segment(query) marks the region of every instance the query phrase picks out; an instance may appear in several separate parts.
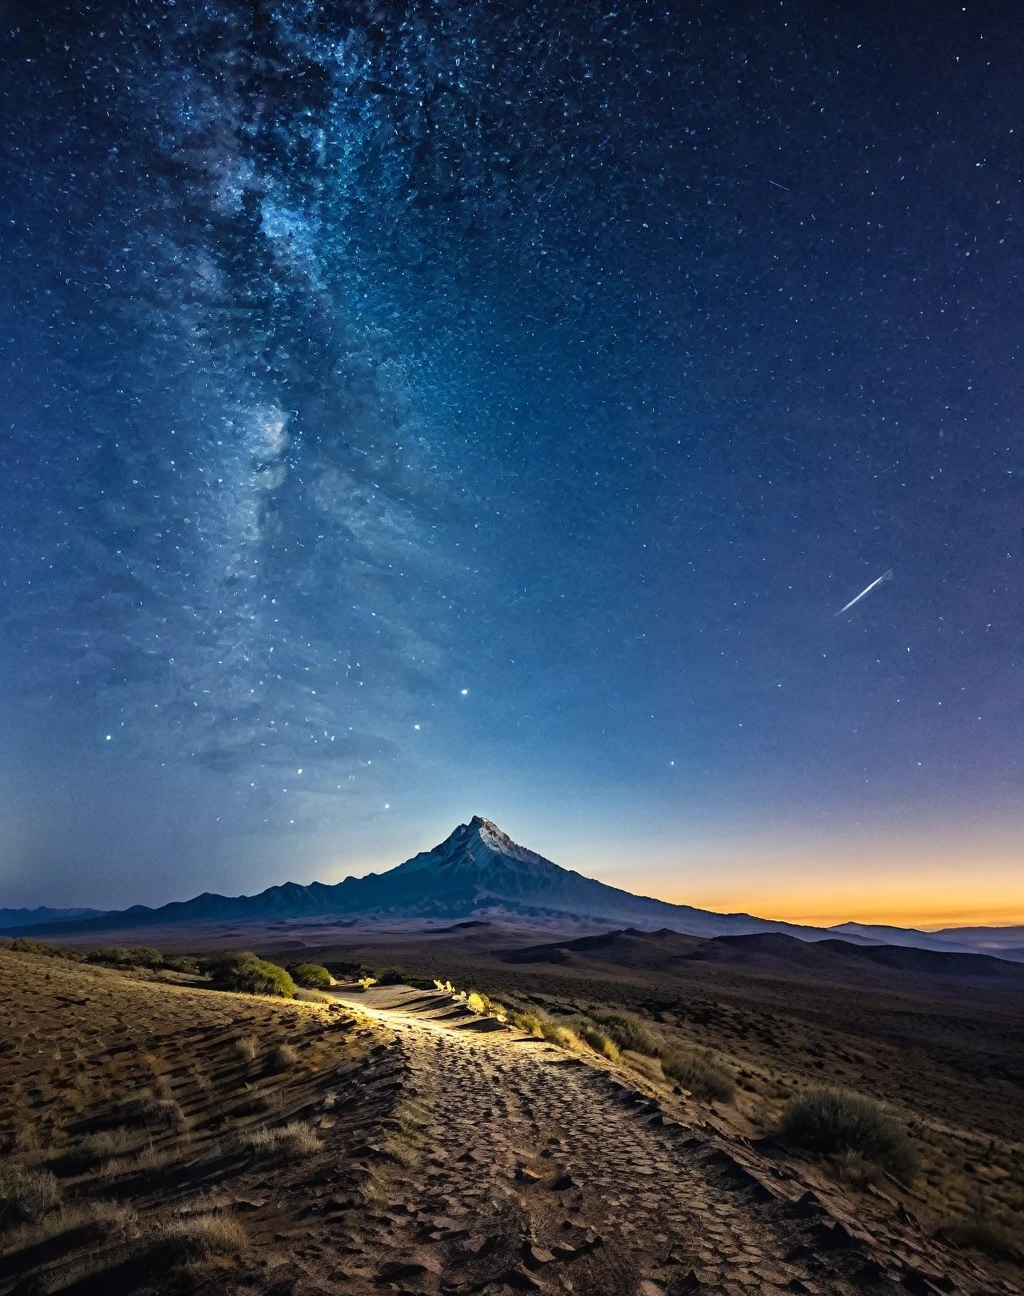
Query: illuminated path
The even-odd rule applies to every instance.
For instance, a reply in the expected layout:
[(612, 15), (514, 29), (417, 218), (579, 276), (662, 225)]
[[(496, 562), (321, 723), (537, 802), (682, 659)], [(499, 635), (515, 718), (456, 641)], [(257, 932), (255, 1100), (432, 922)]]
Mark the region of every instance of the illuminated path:
[[(417, 1291), (574, 1291), (596, 1296), (710, 1291), (901, 1292), (930, 1290), (1007, 1291), (985, 1281), (969, 1260), (945, 1252), (883, 1202), (854, 1206), (835, 1185), (812, 1180), (727, 1133), (710, 1110), (687, 1098), (667, 1098), (630, 1073), (582, 1059), (510, 1030), (494, 1030), (448, 996), (399, 987), (334, 995), (380, 1024), (404, 1063), (406, 1080), (387, 1150), (386, 1195), (393, 1208), (367, 1223), (364, 1245), (378, 1253), (389, 1251)], [(434, 1215), (428, 1228), (412, 1219), (425, 1208)]]

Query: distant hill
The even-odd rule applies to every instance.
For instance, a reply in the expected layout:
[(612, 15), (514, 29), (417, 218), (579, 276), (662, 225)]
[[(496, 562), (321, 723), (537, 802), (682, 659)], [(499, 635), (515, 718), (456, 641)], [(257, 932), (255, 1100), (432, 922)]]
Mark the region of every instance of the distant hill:
[(647, 932), (628, 928), (572, 940), (553, 941), (504, 951), (500, 956), (506, 963), (592, 967), (597, 973), (602, 966), (636, 972), (684, 975), (705, 965), (779, 975), (811, 976), (821, 982), (873, 983), (892, 987), (894, 974), (945, 978), (1014, 987), (1024, 991), (1024, 966), (984, 954), (934, 951), (900, 946), (863, 946), (836, 939), (808, 942), (777, 932), (697, 938), (670, 931)]
[(105, 911), (88, 908), (76, 908), (60, 909), (45, 907), (31, 908), (0, 908), (0, 929), (9, 932), (38, 927), (49, 924), (95, 918), (101, 916)]

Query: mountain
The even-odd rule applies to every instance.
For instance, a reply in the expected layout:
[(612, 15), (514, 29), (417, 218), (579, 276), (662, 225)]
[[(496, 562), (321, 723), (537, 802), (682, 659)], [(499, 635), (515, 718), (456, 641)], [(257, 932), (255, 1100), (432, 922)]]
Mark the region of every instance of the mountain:
[(946, 933), (928, 933), (914, 929), (906, 929), (893, 926), (848, 922), (830, 927), (829, 932), (840, 937), (858, 937), (865, 942), (879, 945), (904, 946), (941, 952), (972, 952), (977, 947), (968, 940), (958, 938), (954, 929)]
[(209, 893), (156, 908), (136, 905), (126, 910), (72, 919), (56, 918), (33, 924), (33, 934), (80, 934), (183, 924), (342, 918), (430, 919), (451, 921), (505, 919), (529, 919), (566, 926), (665, 929), (687, 936), (705, 938), (775, 933), (814, 943), (842, 936), (846, 942), (865, 946), (903, 944), (950, 953), (970, 952), (973, 946), (919, 932), (847, 924), (838, 929), (822, 929), (762, 919), (745, 913), (722, 914), (636, 895), (559, 866), (515, 842), (490, 821), (478, 816), (458, 827), (443, 843), (383, 873), (349, 878), (335, 885), (284, 883), (251, 896), (230, 897)]
[(76, 908), (60, 909), (45, 907), (38, 907), (33, 909), (23, 908), (0, 908), (0, 930), (15, 931), (38, 927), (42, 925), (97, 917), (106, 911), (87, 908)]
[(694, 936), (779, 931), (805, 939), (824, 939), (829, 931), (758, 919), (748, 914), (720, 914), (635, 895), (564, 868), (519, 845), (488, 820), (478, 816), (460, 826), (441, 844), (384, 873), (348, 878), (336, 885), (287, 883), (250, 896), (228, 897), (209, 893), (156, 908), (141, 906), (78, 921), (56, 921), (38, 925), (38, 933), (66, 934), (194, 923), (263, 921), (279, 919), (313, 919), (348, 916), (461, 920), (502, 917), (527, 918), (593, 926), (633, 925), (644, 928), (668, 927)]

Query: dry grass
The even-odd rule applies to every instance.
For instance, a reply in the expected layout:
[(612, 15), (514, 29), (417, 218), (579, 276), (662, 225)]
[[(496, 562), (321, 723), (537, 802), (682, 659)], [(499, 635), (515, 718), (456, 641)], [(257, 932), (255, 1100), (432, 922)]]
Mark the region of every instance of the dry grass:
[(114, 1116), (124, 1121), (144, 1127), (169, 1128), (183, 1128), (186, 1123), (182, 1109), (173, 1098), (161, 1098), (151, 1093), (147, 1093), (122, 1099), (114, 1106)]
[(238, 1038), (235, 1042), (235, 1048), (240, 1057), (247, 1063), (253, 1063), (257, 1055), (259, 1047), (259, 1039), (255, 1036), (245, 1036)]
[(286, 1044), (279, 1044), (272, 1050), (269, 1060), (269, 1067), (274, 1072), (283, 1072), (293, 1068), (297, 1065), (299, 1060), (298, 1055), (292, 1047)]
[(614, 1011), (595, 1011), (590, 1013), (592, 1020), (597, 1023), (614, 1042), (621, 1051), (626, 1051), (651, 1057), (657, 1057), (661, 1050), (661, 1042), (647, 1026), (635, 1016), (627, 1013)]
[(322, 1147), (322, 1142), (310, 1125), (300, 1121), (294, 1121), (280, 1127), (261, 1127), (240, 1132), (236, 1137), (236, 1144), (242, 1150), (260, 1157), (296, 1157), (305, 1156), (317, 1151)]
[(1024, 1243), (1019, 1233), (1006, 1223), (982, 1211), (948, 1221), (937, 1230), (937, 1235), (943, 1240), (957, 1246), (983, 1252), (996, 1258), (1020, 1261), (1024, 1256)]
[(203, 1214), (185, 1218), (165, 1225), (155, 1237), (153, 1243), (154, 1250), (178, 1263), (221, 1257), (237, 1256), (247, 1249), (249, 1241), (246, 1231), (237, 1219), (225, 1214)]
[(665, 1053), (661, 1059), (663, 1073), (700, 1098), (709, 1101), (731, 1102), (735, 1096), (736, 1088), (735, 1078), (710, 1049), (688, 1048), (678, 1048)]
[(597, 1053), (613, 1062), (619, 1060), (620, 1051), (618, 1046), (612, 1038), (592, 1022), (584, 1018), (574, 1021), (573, 1026), (575, 1032), (581, 1040)]
[[(123, 1291), (121, 1265), (144, 1274), (176, 1259), (228, 1262), (244, 1243), (233, 1220), (196, 1224), (194, 1217), (167, 1225), (168, 1207), (177, 1210), (182, 1194), (214, 1182), (243, 1199), (264, 1203), (250, 1221), (254, 1246), (263, 1246), (275, 1227), (290, 1226), (293, 1185), (304, 1183), (309, 1161), (321, 1156), (321, 1140), (310, 1125), (293, 1121), (267, 1135), (255, 1130), (250, 1144), (269, 1158), (231, 1156), (247, 1125), (269, 1120), (259, 1112), (296, 1112), (324, 1102), (324, 1077), (357, 1073), (373, 1035), (342, 1010), (148, 981), (122, 968), (0, 948), (0, 1249), (5, 1291), (9, 1256), (23, 1288), (42, 1293), (86, 1281), (93, 1292)], [(236, 1042), (253, 1040), (253, 1061), (268, 1060), (279, 1045), (302, 1064), (260, 1076), (260, 1091), (243, 1089), (255, 1078), (251, 1063)], [(344, 1171), (343, 1154), (353, 1135), (339, 1131), (364, 1102), (360, 1099), (324, 1121), (326, 1137), (342, 1139), (336, 1164)], [(259, 1186), (272, 1157), (274, 1178), (292, 1186), (279, 1195)]]
[(60, 1203), (61, 1193), (57, 1178), (47, 1170), (32, 1170), (14, 1161), (0, 1162), (0, 1228), (8, 1228), (22, 1223), (38, 1221), (49, 1212), (55, 1210)]

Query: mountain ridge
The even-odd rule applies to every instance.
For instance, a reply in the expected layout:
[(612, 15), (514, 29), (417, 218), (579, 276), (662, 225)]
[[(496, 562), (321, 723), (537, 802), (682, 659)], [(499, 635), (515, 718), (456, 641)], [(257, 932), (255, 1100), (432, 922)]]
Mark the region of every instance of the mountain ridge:
[[(636, 926), (647, 931), (664, 928), (698, 938), (780, 933), (809, 943), (840, 937), (850, 943), (868, 946), (901, 943), (948, 953), (975, 953), (975, 946), (898, 928), (909, 940), (888, 941), (853, 923), (834, 928), (819, 928), (761, 918), (744, 912), (724, 914), (635, 894), (567, 869), (520, 845), (489, 820), (475, 814), (469, 822), (458, 826), (444, 841), (383, 872), (348, 877), (335, 884), (284, 882), (250, 896), (231, 897), (209, 892), (154, 908), (138, 904), (123, 910), (32, 924), (32, 935), (71, 935), (180, 924), (345, 917), (457, 920), (491, 918), (554, 920), (579, 926)], [(5, 935), (25, 933), (26, 927), (4, 927)]]

